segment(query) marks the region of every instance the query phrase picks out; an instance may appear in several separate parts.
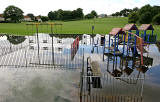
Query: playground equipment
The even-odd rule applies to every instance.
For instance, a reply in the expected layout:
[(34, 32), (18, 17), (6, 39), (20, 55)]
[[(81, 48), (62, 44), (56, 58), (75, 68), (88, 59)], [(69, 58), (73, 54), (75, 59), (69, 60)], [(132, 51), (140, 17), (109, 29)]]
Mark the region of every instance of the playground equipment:
[(71, 45), (71, 60), (73, 60), (75, 55), (76, 55), (77, 52), (79, 48), (79, 36), (78, 36)]
[[(109, 41), (108, 50), (109, 48), (108, 53), (110, 53), (115, 56), (124, 54), (124, 45), (123, 48), (123, 53), (120, 52), (118, 48), (119, 46), (119, 42), (120, 38), (119, 40), (120, 33), (122, 36), (125, 36), (125, 32), (121, 29), (123, 28), (113, 28), (111, 32), (109, 34)], [(114, 43), (112, 39), (112, 43), (111, 40), (111, 36), (115, 37), (114, 38)], [(125, 39), (122, 39), (122, 42), (125, 43)], [(104, 54), (105, 52), (105, 48), (106, 48), (104, 43)]]
[[(147, 53), (148, 52), (144, 49), (144, 45), (145, 46), (147, 45), (141, 37), (139, 37), (139, 31), (135, 24), (127, 24), (123, 29), (121, 28), (113, 28), (111, 32), (109, 34), (109, 43), (107, 48), (104, 43), (103, 61), (104, 59), (104, 55), (109, 53), (110, 54), (114, 55), (115, 56), (121, 56), (126, 57), (124, 56), (131, 57), (138, 57), (140, 56), (141, 61), (141, 65), (143, 65), (143, 53)], [(118, 47), (120, 46), (122, 45), (124, 47), (121, 49)], [(108, 52), (106, 53), (105, 49), (108, 48)], [(136, 31), (136, 34), (133, 33)], [(111, 36), (113, 36), (112, 40), (111, 37)], [(130, 52), (130, 51), (132, 51), (131, 55)], [(120, 51), (121, 50), (123, 51)], [(141, 53), (138, 53), (139, 52)]]
[[(136, 46), (137, 48), (137, 44), (138, 46), (142, 43), (140, 38), (137, 36), (139, 36), (139, 32), (138, 29), (135, 24), (129, 24), (125, 25), (126, 26), (122, 29), (126, 32), (126, 36), (127, 48), (127, 56), (129, 56), (130, 49), (131, 49), (134, 56), (137, 56), (138, 54)], [(136, 34), (131, 33), (133, 32), (131, 31), (136, 30)]]
[[(61, 31), (62, 29), (62, 24), (60, 23), (28, 23), (26, 24), (27, 28), (27, 32), (29, 32), (29, 26), (32, 26), (32, 34), (34, 31), (33, 32), (34, 28), (35, 25), (35, 27), (37, 35), (39, 32), (41, 33), (46, 32), (44, 33), (49, 33), (53, 34), (53, 26), (55, 26), (55, 30), (57, 34), (57, 27), (58, 25), (61, 26)], [(39, 29), (44, 30), (43, 27), (43, 25), (47, 27), (47, 30), (46, 31), (42, 31), (40, 32)], [(50, 32), (48, 31), (48, 27), (50, 24)]]
[[(139, 27), (139, 31), (140, 30), (144, 32), (144, 34), (141, 34), (141, 36), (143, 39), (145, 43), (150, 43), (148, 44), (152, 43), (156, 43), (157, 37), (157, 35), (154, 35), (154, 29), (152, 25), (150, 24), (143, 24)], [(147, 34), (147, 30), (153, 31), (150, 33), (152, 34)]]

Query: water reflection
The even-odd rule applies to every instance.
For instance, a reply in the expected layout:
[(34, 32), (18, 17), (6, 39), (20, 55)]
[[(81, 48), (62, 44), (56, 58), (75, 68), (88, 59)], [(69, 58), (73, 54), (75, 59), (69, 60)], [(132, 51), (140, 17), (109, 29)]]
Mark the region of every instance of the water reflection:
[(7, 40), (11, 43), (15, 45), (23, 43), (26, 39), (25, 36), (17, 36), (11, 35), (13, 36), (7, 35), (5, 36), (7, 36)]
[[(77, 102), (79, 98), (80, 78), (80, 72), (84, 63), (84, 76), (82, 77), (83, 81), (83, 88), (82, 90), (83, 102), (93, 102), (97, 99), (97, 102), (104, 102), (104, 100), (108, 100), (113, 102), (117, 102), (117, 100), (125, 102), (143, 102), (141, 101), (150, 102), (146, 99), (150, 99), (156, 100), (154, 96), (148, 95), (150, 92), (154, 93), (158, 93), (159, 80), (159, 53), (158, 48), (154, 45), (150, 45), (149, 53), (144, 56), (144, 65), (141, 67), (139, 58), (123, 57), (116, 57), (109, 55), (105, 55), (103, 60), (103, 37), (99, 35), (94, 35), (93, 37), (89, 35), (85, 35), (79, 36), (80, 41), (79, 46), (72, 50), (71, 45), (75, 40), (77, 36), (75, 35), (70, 35), (41, 34), (33, 36), (25, 36), (21, 37), (15, 36), (4, 36), (2, 39), (0, 36), (0, 69), (1, 67), (0, 78), (1, 82), (0, 89), (0, 96), (3, 102), (20, 102), (24, 101), (39, 102), (48, 102), (52, 101), (57, 102)], [(87, 57), (91, 57), (95, 63), (99, 63), (99, 68), (101, 72), (101, 76), (92, 76), (90, 72), (87, 72)], [(105, 43), (108, 41), (106, 36)], [(155, 87), (153, 91), (151, 87)], [(149, 82), (143, 82), (147, 80)], [(83, 47), (84, 49), (84, 54), (83, 51)]]
[(156, 44), (159, 50), (160, 53), (160, 42), (156, 42), (158, 43)]

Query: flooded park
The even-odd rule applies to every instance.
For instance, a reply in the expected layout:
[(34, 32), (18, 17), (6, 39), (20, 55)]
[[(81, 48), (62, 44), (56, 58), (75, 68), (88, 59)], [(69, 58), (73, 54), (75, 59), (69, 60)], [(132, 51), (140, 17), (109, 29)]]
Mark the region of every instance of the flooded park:
[(160, 102), (160, 33), (160, 4), (159, 0), (76, 0), (47, 0), (43, 1), (27, 0), (2, 0), (0, 8), (0, 102)]
[[(141, 63), (141, 59), (138, 57), (134, 58), (130, 57), (119, 56), (115, 56), (112, 54), (106, 53), (105, 48), (109, 47), (108, 46), (109, 40), (109, 35), (102, 36), (98, 34), (94, 35), (86, 35), (88, 34), (80, 35), (58, 34), (39, 34), (41, 33), (30, 36), (21, 36), (5, 35), (1, 35), (0, 40), (0, 83), (0, 102), (68, 102), (156, 102), (160, 99), (158, 96), (160, 93), (160, 82), (159, 78), (160, 66), (160, 47), (159, 43), (153, 44), (149, 44), (146, 49), (147, 49), (147, 53), (143, 54), (143, 66)], [(123, 45), (120, 45), (118, 50), (123, 51)]]

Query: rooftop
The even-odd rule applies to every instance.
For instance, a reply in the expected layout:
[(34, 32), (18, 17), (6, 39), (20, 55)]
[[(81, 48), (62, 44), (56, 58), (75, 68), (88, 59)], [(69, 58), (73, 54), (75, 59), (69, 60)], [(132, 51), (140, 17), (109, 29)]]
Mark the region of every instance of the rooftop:
[(24, 18), (31, 18), (28, 16), (24, 16)]
[(142, 24), (139, 28), (139, 30), (154, 30), (153, 26), (150, 24)]
[(125, 25), (126, 26), (122, 29), (125, 31), (136, 30), (138, 30), (138, 29), (135, 24), (129, 24)]
[(3, 17), (3, 14), (0, 14), (0, 17)]
[(124, 34), (125, 32), (121, 29), (123, 28), (113, 28), (109, 34), (111, 35)]

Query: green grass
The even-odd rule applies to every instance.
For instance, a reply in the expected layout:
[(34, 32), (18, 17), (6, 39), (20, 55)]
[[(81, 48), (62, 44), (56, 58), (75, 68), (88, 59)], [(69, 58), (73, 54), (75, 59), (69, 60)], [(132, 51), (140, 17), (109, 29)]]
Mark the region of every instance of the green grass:
[[(96, 26), (95, 27), (94, 34), (108, 34), (111, 30), (112, 28), (117, 27), (124, 27), (128, 22), (128, 18), (97, 18), (99, 19), (86, 20), (72, 21), (64, 22), (56, 21), (56, 23), (63, 23), (62, 30), (60, 26), (54, 26), (53, 31), (54, 33), (63, 34), (91, 34), (92, 32), (92, 25)], [(25, 35), (26, 34), (32, 34), (36, 32), (35, 26), (29, 26), (27, 27), (25, 22), (17, 24), (13, 23), (0, 23), (0, 33), (15, 34)], [(40, 26), (39, 27), (39, 32), (44, 33), (50, 33), (51, 31), (50, 26), (42, 25)], [(160, 36), (159, 32), (160, 30), (160, 26), (154, 25), (155, 30), (155, 34), (159, 35), (158, 36), (159, 41), (160, 40)]]

